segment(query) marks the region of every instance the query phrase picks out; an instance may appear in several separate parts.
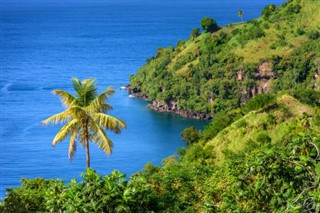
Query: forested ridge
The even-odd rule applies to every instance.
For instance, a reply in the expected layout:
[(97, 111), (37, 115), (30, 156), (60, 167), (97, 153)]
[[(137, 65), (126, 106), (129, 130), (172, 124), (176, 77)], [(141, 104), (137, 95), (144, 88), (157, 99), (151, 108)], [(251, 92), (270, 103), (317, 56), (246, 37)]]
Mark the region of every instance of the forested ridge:
[(187, 111), (208, 114), (214, 119), (202, 132), (193, 127), (187, 128), (181, 133), (182, 139), (187, 144), (187, 148), (180, 148), (175, 155), (170, 156), (162, 161), (162, 166), (157, 166), (147, 163), (144, 168), (129, 177), (119, 171), (115, 171), (103, 177), (90, 168), (82, 176), (82, 180), (65, 181), (39, 178), (33, 179), (21, 179), (21, 187), (7, 189), (7, 195), (0, 204), (0, 212), (320, 212), (320, 110), (319, 106), (320, 46), (320, 2), (311, 0), (291, 0), (278, 7), (271, 5), (264, 7), (261, 18), (245, 23), (234, 24), (223, 27), (205, 27), (209, 20), (200, 23), (204, 26), (204, 31), (195, 28), (187, 41), (179, 41), (176, 47), (158, 48), (156, 56), (148, 59), (146, 64), (130, 79), (132, 91), (151, 100), (158, 110), (160, 106), (165, 110), (172, 111), (175, 107)]
[[(152, 101), (155, 109), (174, 111), (183, 110), (201, 113), (206, 113), (212, 116), (221, 111), (228, 111), (239, 107), (248, 100), (258, 94), (271, 93), (287, 90), (296, 97), (319, 91), (320, 31), (320, 9), (318, 1), (308, 0), (291, 0), (278, 7), (274, 5), (268, 5), (263, 9), (261, 17), (245, 23), (231, 24), (211, 30), (201, 30), (196, 28), (191, 31), (190, 38), (185, 41), (180, 40), (175, 47), (158, 48), (155, 56), (147, 59), (146, 64), (139, 69), (137, 73), (130, 77), (131, 88), (144, 94)], [(202, 28), (206, 29), (202, 24)]]

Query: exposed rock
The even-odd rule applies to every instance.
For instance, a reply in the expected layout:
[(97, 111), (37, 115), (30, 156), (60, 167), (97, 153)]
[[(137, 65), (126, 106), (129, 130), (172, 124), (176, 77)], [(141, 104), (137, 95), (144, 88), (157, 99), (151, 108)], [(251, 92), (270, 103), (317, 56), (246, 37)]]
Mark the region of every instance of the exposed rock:
[(314, 87), (316, 91), (320, 91), (320, 61), (318, 61), (317, 64), (318, 64), (318, 68), (316, 72), (315, 70), (314, 77), (315, 81), (314, 83)]
[(237, 80), (239, 81), (243, 81), (245, 76), (244, 77), (244, 73), (243, 69), (239, 69), (241, 70), (238, 70), (236, 77)]
[(185, 110), (178, 109), (177, 105), (177, 101), (173, 100), (172, 100), (167, 103), (163, 102), (165, 101), (160, 101), (154, 100), (152, 103), (152, 104), (147, 105), (147, 108), (160, 112), (172, 112), (176, 114), (178, 114), (184, 117), (197, 119), (204, 120), (211, 120), (212, 118), (212, 116), (210, 114), (206, 113), (201, 113), (193, 112)]
[(242, 103), (246, 103), (252, 96), (253, 98), (252, 90), (248, 89), (249, 90), (243, 89), (241, 92), (243, 95), (241, 99), (241, 100)]
[[(276, 78), (277, 77), (274, 71), (273, 70), (272, 65), (268, 62), (264, 62), (256, 68), (256, 72), (255, 76), (256, 82), (255, 86), (249, 89), (243, 89), (242, 92), (243, 95), (241, 101), (243, 102), (247, 102), (250, 98), (254, 97), (258, 94), (263, 94), (272, 92), (271, 91), (271, 87), (272, 79)], [(244, 81), (245, 75), (244, 76), (244, 71), (241, 69), (237, 72), (236, 79), (240, 81)]]
[(275, 75), (273, 71), (272, 65), (268, 62), (263, 62), (259, 67), (258, 65), (257, 71), (258, 71), (255, 76), (256, 79), (269, 79), (275, 77)]
[(257, 94), (261, 94), (270, 93), (271, 91), (271, 83), (272, 79), (276, 77), (276, 75), (273, 70), (272, 65), (268, 62), (264, 62), (259, 66), (258, 66), (256, 75), (255, 76), (258, 80), (255, 87), (253, 93), (252, 91), (253, 97)]
[(151, 101), (150, 100), (144, 93), (142, 93), (141, 89), (137, 88), (133, 88), (129, 85), (126, 86), (126, 87), (129, 94), (139, 98), (141, 98), (147, 101)]
[[(167, 104), (163, 101), (152, 100), (152, 104), (147, 104), (147, 108), (160, 112), (171, 112), (180, 115), (184, 117), (197, 119), (202, 120), (210, 120), (213, 118), (211, 114), (205, 113), (201, 113), (193, 112), (185, 110), (178, 109), (177, 102), (176, 100), (170, 100)], [(137, 88), (132, 88), (129, 84), (127, 87), (129, 94), (139, 98), (141, 98), (147, 101), (151, 101), (141, 90)]]

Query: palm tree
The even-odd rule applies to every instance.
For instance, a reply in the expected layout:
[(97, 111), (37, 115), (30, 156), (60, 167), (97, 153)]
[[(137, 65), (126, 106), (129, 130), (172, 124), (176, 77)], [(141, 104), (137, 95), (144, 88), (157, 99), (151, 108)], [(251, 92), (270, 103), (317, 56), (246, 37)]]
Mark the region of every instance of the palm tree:
[(45, 125), (51, 123), (55, 124), (62, 123), (66, 123), (59, 131), (53, 140), (52, 145), (54, 146), (68, 137), (70, 138), (68, 154), (69, 159), (72, 160), (76, 150), (77, 145), (76, 141), (79, 141), (82, 146), (85, 147), (86, 153), (86, 167), (89, 168), (90, 164), (89, 141), (94, 143), (107, 154), (111, 154), (113, 145), (112, 141), (106, 135), (105, 130), (110, 130), (119, 133), (121, 132), (120, 128), (125, 128), (126, 126), (125, 122), (106, 113), (113, 108), (110, 105), (105, 103), (114, 92), (112, 88), (108, 87), (104, 92), (98, 95), (94, 79), (90, 78), (82, 81), (76, 78), (72, 78), (73, 87), (76, 92), (75, 96), (63, 90), (54, 90), (52, 94), (59, 95), (66, 110), (50, 117), (41, 122)]
[(238, 15), (241, 19), (242, 23), (243, 21), (243, 15), (244, 15), (242, 10), (240, 8), (238, 11)]

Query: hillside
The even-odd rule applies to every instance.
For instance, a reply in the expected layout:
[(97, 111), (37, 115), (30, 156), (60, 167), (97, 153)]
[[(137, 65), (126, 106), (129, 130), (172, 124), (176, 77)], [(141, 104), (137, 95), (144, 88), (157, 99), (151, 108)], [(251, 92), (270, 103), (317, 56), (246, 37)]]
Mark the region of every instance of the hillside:
[(7, 194), (0, 206), (0, 212), (171, 212), (314, 212), (320, 212), (320, 97), (319, 92), (320, 80), (320, 2), (309, 0), (291, 0), (276, 9), (272, 4), (265, 7), (260, 18), (249, 22), (226, 26), (212, 32), (203, 32), (199, 35), (196, 28), (188, 41), (179, 41), (176, 47), (158, 48), (156, 56), (152, 57), (131, 79), (131, 93), (154, 102), (148, 107), (161, 111), (171, 111), (185, 116), (203, 119), (215, 118), (203, 131), (198, 131), (193, 127), (187, 128), (181, 133), (182, 139), (187, 144), (187, 148), (180, 148), (177, 154), (163, 159), (161, 167), (147, 163), (144, 168), (126, 179), (125, 175), (116, 170), (103, 177), (89, 168), (79, 181), (74, 179), (67, 183), (61, 180), (50, 180), (41, 178), (21, 180), (22, 187), (8, 189)]
[[(214, 32), (207, 32), (197, 33), (193, 30), (189, 39), (185, 41), (179, 41), (175, 47), (158, 48), (156, 54), (130, 78), (131, 89), (139, 95), (154, 101), (150, 108), (161, 111), (172, 111), (187, 117), (193, 117), (201, 119), (210, 119), (215, 114), (223, 110), (228, 111), (239, 107), (249, 99), (261, 93), (275, 93), (285, 90), (289, 90), (294, 97), (299, 97), (301, 90), (312, 92), (319, 92), (320, 58), (320, 2), (312, 0), (291, 0), (276, 8), (273, 4), (266, 6), (262, 12), (262, 16), (247, 23), (232, 24), (222, 27)], [(196, 112), (196, 115), (189, 112)]]
[(214, 138), (207, 142), (206, 146), (210, 146), (214, 147), (215, 164), (220, 165), (223, 163), (225, 157), (224, 153), (227, 151), (234, 153), (240, 152), (242, 150), (247, 146), (257, 145), (260, 143), (269, 142), (272, 144), (281, 144), (287, 136), (295, 132), (304, 131), (307, 129), (312, 128), (314, 132), (319, 132), (320, 128), (311, 122), (311, 118), (315, 116), (315, 110), (309, 106), (301, 103), (290, 96), (286, 95), (279, 97), (272, 103), (258, 110), (252, 111), (245, 115), (217, 134)]
[(129, 181), (125, 178), (125, 174), (115, 171), (103, 177), (90, 169), (82, 175), (83, 179), (78, 182), (74, 179), (69, 183), (65, 183), (61, 180), (49, 180), (38, 178), (31, 180), (21, 179), (22, 186), (14, 189), (9, 189), (6, 197), (0, 205), (0, 212), (133, 212), (320, 212), (320, 135), (320, 118), (319, 109), (303, 104), (289, 95), (280, 95), (260, 108), (249, 112), (219, 132), (209, 142), (203, 139), (203, 133), (199, 133), (199, 139), (189, 143), (187, 149), (181, 148), (178, 155), (174, 155), (164, 159), (162, 168), (148, 163), (143, 170), (131, 176)]

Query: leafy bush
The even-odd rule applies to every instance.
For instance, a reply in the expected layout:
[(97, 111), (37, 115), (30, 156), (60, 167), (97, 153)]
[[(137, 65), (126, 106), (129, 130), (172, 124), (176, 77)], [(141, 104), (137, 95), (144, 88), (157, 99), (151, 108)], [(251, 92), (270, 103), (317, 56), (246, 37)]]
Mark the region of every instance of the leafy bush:
[(207, 126), (205, 128), (201, 135), (202, 138), (207, 141), (208, 140), (212, 139), (215, 136), (222, 130), (226, 127), (230, 125), (233, 121), (233, 117), (227, 113), (222, 111), (222, 112), (217, 113), (214, 117), (212, 122)]
[(254, 110), (257, 110), (266, 106), (272, 102), (275, 98), (275, 96), (271, 94), (258, 94), (258, 95), (248, 101), (242, 108), (245, 113), (247, 113)]
[(296, 98), (303, 103), (305, 103), (312, 106), (320, 106), (320, 92), (316, 91), (312, 90), (314, 89), (309, 89), (301, 87), (291, 91), (290, 94), (291, 95)]
[(320, 32), (316, 30), (311, 30), (308, 34), (308, 38), (312, 40), (315, 40), (319, 38), (320, 36)]
[(298, 35), (302, 35), (306, 33), (303, 29), (299, 28), (298, 27), (297, 31), (296, 31)]
[(191, 31), (190, 36), (191, 37), (189, 38), (194, 39), (200, 35), (200, 29), (199, 28), (195, 28)]
[(202, 19), (200, 23), (203, 30), (206, 30), (208, 32), (213, 32), (219, 29), (217, 23), (214, 19), (207, 17), (206, 17)]
[(262, 16), (267, 17), (269, 17), (272, 13), (273, 12), (275, 11), (276, 7), (274, 4), (270, 4), (270, 5), (265, 6), (262, 11)]
[(187, 145), (189, 145), (196, 142), (200, 139), (200, 135), (196, 128), (193, 126), (194, 127), (190, 127), (183, 130), (180, 134), (183, 138), (182, 137), (182, 141), (183, 141), (187, 143)]
[(46, 211), (46, 205), (45, 201), (47, 189), (53, 185), (63, 183), (59, 180), (46, 180), (42, 178), (30, 179), (22, 178), (20, 182), (21, 182), (22, 186), (17, 188), (11, 188), (7, 189), (7, 194), (3, 201), (1, 208), (4, 210), (1, 212), (27, 212)]
[(292, 4), (288, 5), (287, 9), (287, 13), (290, 14), (296, 14), (300, 12), (301, 8), (302, 7), (298, 4)]
[(263, 132), (257, 135), (259, 136), (256, 137), (256, 141), (260, 143), (269, 143), (271, 142), (271, 138), (269, 137), (267, 133)]

